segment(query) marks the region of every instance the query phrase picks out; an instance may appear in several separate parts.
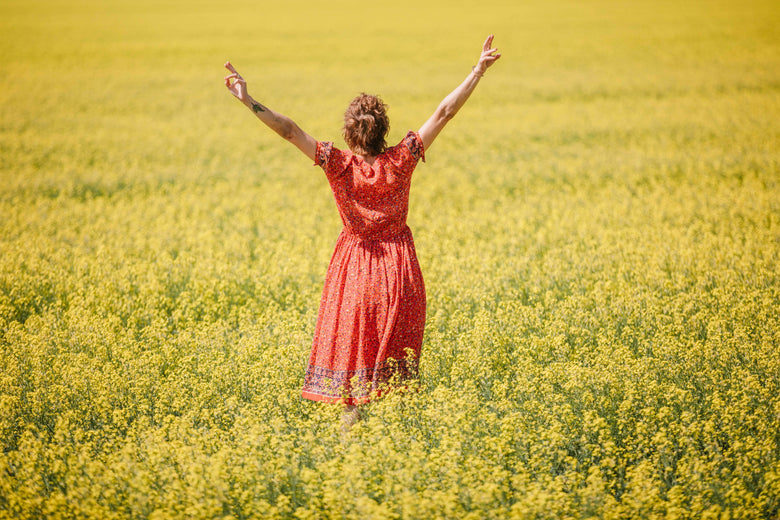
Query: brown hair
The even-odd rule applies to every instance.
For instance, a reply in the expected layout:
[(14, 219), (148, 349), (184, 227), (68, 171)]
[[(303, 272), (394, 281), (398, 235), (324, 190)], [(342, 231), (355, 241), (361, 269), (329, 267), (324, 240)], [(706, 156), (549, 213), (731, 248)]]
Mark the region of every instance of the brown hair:
[(362, 93), (352, 100), (345, 113), (343, 131), (345, 140), (350, 149), (357, 154), (375, 156), (384, 152), (387, 146), (385, 139), (389, 129), (389, 120), (387, 114), (387, 105), (377, 96)]

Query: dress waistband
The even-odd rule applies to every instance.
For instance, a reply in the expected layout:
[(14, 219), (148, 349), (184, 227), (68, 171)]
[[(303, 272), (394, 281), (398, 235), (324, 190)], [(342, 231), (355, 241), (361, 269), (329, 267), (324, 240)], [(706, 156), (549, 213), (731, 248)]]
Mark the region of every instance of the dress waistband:
[(411, 238), (411, 231), (407, 224), (400, 226), (391, 226), (380, 229), (364, 230), (359, 232), (345, 225), (341, 233), (343, 234), (354, 237), (363, 242), (369, 241), (374, 242), (388, 242), (404, 240)]

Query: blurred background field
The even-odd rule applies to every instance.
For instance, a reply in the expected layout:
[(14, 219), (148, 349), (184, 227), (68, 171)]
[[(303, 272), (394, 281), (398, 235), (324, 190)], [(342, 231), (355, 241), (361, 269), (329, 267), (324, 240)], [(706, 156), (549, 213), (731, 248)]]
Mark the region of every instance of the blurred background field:
[[(0, 518), (778, 518), (780, 503), (780, 281), (780, 6), (772, 1), (395, 2), (93, 1), (2, 0), (0, 12)], [(419, 126), (474, 65), (483, 39), (492, 32), (503, 56), (415, 171), (409, 217), (429, 295), (419, 391), (374, 402), (347, 442), (339, 436), (339, 409), (299, 398), (322, 284), (340, 223), (324, 174), (260, 123), (224, 89), (222, 64), (230, 58), (255, 98), (295, 119), (309, 134), (342, 147), (341, 118), (348, 101), (361, 91), (380, 94), (390, 106), (392, 143)]]

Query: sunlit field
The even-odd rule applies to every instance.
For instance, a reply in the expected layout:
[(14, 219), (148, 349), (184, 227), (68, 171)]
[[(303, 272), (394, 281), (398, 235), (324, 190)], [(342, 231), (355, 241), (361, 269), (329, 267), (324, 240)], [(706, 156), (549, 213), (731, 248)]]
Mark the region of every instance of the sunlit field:
[[(0, 16), (0, 518), (449, 519), (778, 519), (780, 512), (780, 4), (772, 1), (723, 1), (345, 2), (213, 0), (1, 0)], [(428, 291), (427, 323), (417, 387), (374, 401), (348, 436), (340, 435), (340, 408), (300, 399), (325, 271), (341, 224), (323, 171), (260, 123), (224, 89), (222, 64), (229, 58), (248, 81), (250, 95), (293, 118), (314, 137), (344, 146), (340, 122), (347, 103), (362, 90), (381, 95), (390, 107), (392, 145), (417, 128), (475, 64), (484, 38), (493, 32), (502, 56), (414, 173), (409, 218)]]

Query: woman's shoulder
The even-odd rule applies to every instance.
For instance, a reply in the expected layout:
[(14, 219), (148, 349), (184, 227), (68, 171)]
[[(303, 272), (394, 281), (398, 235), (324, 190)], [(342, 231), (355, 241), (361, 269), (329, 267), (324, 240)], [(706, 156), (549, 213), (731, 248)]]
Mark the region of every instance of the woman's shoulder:
[(396, 145), (389, 148), (379, 156), (384, 164), (398, 171), (404, 171), (410, 174), (415, 168), (419, 160), (424, 157), (422, 151), (422, 142), (416, 132), (411, 131)]
[(352, 162), (354, 155), (350, 150), (343, 150), (335, 147), (333, 142), (329, 141), (318, 141), (315, 156), (315, 165), (324, 169), (327, 173), (338, 174), (347, 169)]
[(413, 131), (409, 131), (401, 140), (398, 144), (388, 149), (386, 153), (395, 156), (403, 155), (410, 156), (416, 161), (421, 159), (425, 160), (422, 140), (417, 132)]

